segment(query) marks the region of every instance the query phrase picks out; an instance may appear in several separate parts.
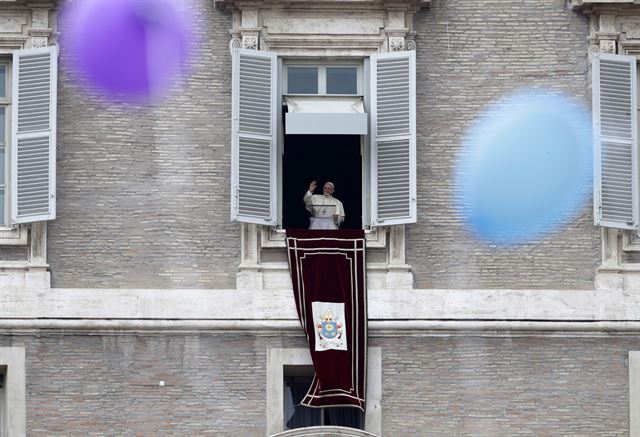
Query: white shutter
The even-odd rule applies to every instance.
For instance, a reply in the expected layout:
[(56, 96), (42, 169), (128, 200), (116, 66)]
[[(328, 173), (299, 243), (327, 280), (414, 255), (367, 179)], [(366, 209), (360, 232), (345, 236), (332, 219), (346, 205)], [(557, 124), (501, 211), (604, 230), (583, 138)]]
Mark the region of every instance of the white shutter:
[(42, 48), (18, 50), (13, 53), (13, 86), (11, 161), (11, 220), (13, 224), (55, 219), (56, 141), (57, 58), (58, 51), (56, 46)]
[(276, 148), (277, 144), (276, 120), (277, 78), (277, 57), (274, 53), (247, 49), (234, 49), (233, 55), (232, 116), (232, 184), (231, 219), (236, 221), (260, 224), (275, 225), (277, 218)]
[(375, 54), (371, 56), (371, 189), (371, 225), (376, 226), (411, 223), (416, 222), (416, 104), (415, 100), (416, 86), (416, 67), (414, 51)]
[(592, 69), (594, 157), (594, 220), (596, 225), (624, 229), (638, 229), (640, 194), (638, 188), (637, 96), (636, 58), (632, 56), (628, 56), (594, 53)]

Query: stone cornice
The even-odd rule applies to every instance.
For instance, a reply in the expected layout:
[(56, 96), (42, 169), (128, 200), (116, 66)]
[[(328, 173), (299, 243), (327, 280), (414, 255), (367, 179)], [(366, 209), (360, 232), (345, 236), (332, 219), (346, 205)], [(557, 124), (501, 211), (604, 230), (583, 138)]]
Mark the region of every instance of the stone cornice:
[(636, 11), (640, 13), (640, 4), (633, 0), (568, 0), (568, 4), (571, 9), (577, 11), (581, 11), (587, 15), (602, 11)]
[(251, 8), (276, 8), (280, 9), (285, 8), (290, 10), (301, 9), (360, 10), (400, 10), (410, 12), (414, 12), (424, 8), (428, 8), (431, 4), (431, 0), (213, 0), (216, 8), (233, 10)]
[[(121, 335), (125, 334), (148, 335), (197, 335), (210, 333), (247, 334), (262, 336), (290, 336), (303, 337), (303, 332), (298, 319), (279, 320), (268, 320), (172, 319), (162, 320), (128, 319), (10, 319), (0, 318), (0, 334), (19, 335), (57, 334), (64, 335)], [(444, 337), (465, 336), (488, 337), (599, 337), (630, 336), (637, 337), (640, 332), (640, 321), (579, 321), (575, 322), (556, 321), (426, 320), (368, 320), (369, 335), (373, 337), (428, 337), (433, 336)]]

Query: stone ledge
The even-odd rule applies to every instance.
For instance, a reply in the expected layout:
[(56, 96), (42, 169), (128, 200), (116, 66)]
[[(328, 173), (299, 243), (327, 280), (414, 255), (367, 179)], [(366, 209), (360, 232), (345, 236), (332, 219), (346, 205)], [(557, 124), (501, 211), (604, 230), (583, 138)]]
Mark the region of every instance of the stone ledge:
[[(269, 290), (246, 290), (228, 289), (224, 290), (160, 289), (48, 289), (0, 288), (0, 317), (7, 319), (98, 319), (192, 320), (194, 324), (199, 320), (252, 320), (256, 323), (267, 320), (298, 320), (291, 289)], [(610, 321), (615, 322), (640, 321), (640, 292), (619, 290), (490, 290), (428, 289), (400, 290), (368, 289), (368, 316), (370, 320), (390, 321), (399, 320), (450, 320), (576, 322)]]
[[(108, 335), (136, 334), (145, 335), (158, 335), (174, 334), (179, 335), (218, 332), (262, 335), (267, 336), (281, 335), (304, 336), (299, 320), (184, 320), (98, 319), (12, 319), (0, 318), (0, 334), (29, 335), (40, 332), (65, 335), (73, 334)], [(430, 320), (368, 320), (368, 334), (373, 337), (406, 336), (416, 337), (435, 336), (527, 337), (587, 337), (638, 336), (640, 332), (640, 321), (613, 321), (573, 322), (516, 321)]]
[(342, 10), (346, 9), (353, 10), (390, 9), (402, 9), (416, 11), (431, 6), (431, 0), (213, 0), (214, 6), (218, 9), (229, 9), (229, 10), (246, 8), (250, 7), (255, 8), (276, 8), (299, 9), (319, 9)]

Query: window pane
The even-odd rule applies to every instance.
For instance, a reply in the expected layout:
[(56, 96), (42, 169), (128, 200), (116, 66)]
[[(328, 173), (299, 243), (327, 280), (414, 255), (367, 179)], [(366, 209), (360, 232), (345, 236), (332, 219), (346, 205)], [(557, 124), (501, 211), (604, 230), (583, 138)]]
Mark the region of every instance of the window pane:
[(357, 94), (357, 68), (353, 67), (354, 68), (327, 68), (326, 72), (327, 90), (327, 94)]
[(0, 225), (4, 225), (5, 211), (5, 200), (4, 189), (0, 189)]
[(5, 127), (6, 123), (5, 110), (6, 108), (4, 107), (0, 107), (0, 144), (4, 145), (5, 143), (6, 145), (6, 137), (5, 139), (6, 131)]
[(0, 65), (0, 97), (6, 97), (6, 82), (7, 66), (5, 65)]
[(288, 87), (287, 92), (291, 94), (318, 94), (318, 69), (315, 67), (289, 67), (287, 70), (287, 83)]

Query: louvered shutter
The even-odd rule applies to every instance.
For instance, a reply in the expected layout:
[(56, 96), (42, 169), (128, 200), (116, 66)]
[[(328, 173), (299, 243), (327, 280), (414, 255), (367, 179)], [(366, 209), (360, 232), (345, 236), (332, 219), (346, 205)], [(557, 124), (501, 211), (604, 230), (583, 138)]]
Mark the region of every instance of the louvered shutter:
[(57, 57), (59, 53), (56, 46), (42, 48), (18, 50), (13, 53), (13, 86), (11, 161), (11, 220), (13, 224), (55, 219), (56, 140)]
[(236, 221), (260, 224), (275, 225), (277, 220), (276, 207), (277, 189), (276, 176), (276, 150), (277, 140), (276, 123), (277, 57), (274, 53), (247, 49), (234, 49), (233, 55), (232, 116), (232, 207), (231, 218)]
[(383, 53), (371, 56), (371, 94), (371, 225), (376, 226), (411, 223), (416, 222), (416, 148), (415, 51)]
[(596, 225), (624, 229), (638, 229), (640, 195), (638, 187), (637, 94), (636, 57), (598, 53), (593, 56), (592, 78), (593, 82), (594, 158), (594, 218)]

